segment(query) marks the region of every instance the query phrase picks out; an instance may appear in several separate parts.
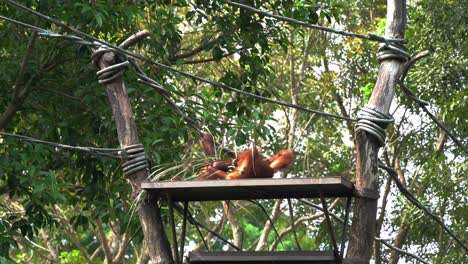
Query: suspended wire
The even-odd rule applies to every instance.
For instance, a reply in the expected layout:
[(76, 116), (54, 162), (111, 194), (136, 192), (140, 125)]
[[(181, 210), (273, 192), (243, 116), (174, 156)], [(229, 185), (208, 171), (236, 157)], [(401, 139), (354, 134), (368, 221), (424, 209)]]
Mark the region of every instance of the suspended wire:
[(27, 12), (35, 15), (67, 29), (82, 37), (90, 39), (105, 46), (109, 47), (120, 53), (136, 58), (161, 68), (195, 80), (213, 85), (213, 86), (248, 96), (260, 101), (276, 104), (297, 109), (304, 112), (315, 113), (325, 117), (333, 118), (352, 122), (356, 122), (356, 119), (351, 118), (328, 113), (303, 107), (298, 105), (268, 98), (241, 90), (209, 79), (197, 76), (155, 61), (149, 58), (133, 52), (123, 49), (80, 31), (58, 20), (45, 15), (11, 0), (2, 0)]
[(378, 241), (383, 244), (389, 248), (398, 252), (409, 256), (414, 258), (420, 262), (426, 264), (430, 264), (430, 263), (424, 260), (418, 256), (414, 254), (403, 250), (392, 245), (383, 239), (381, 238), (375, 237), (375, 240)]
[(449, 229), (440, 218), (435, 215), (416, 198), (412, 195), (410, 191), (402, 184), (398, 177), (398, 173), (392, 168), (388, 167), (379, 160), (379, 167), (385, 170), (389, 174), (396, 184), (401, 193), (414, 205), (418, 208), (422, 210), (428, 215), (444, 229), (468, 254), (468, 247)]
[(115, 155), (122, 151), (125, 149), (117, 148), (100, 148), (92, 147), (74, 146), (53, 142), (41, 140), (27, 136), (9, 133), (4, 132), (0, 132), (1, 136), (9, 137), (19, 139), (25, 141), (42, 144), (62, 149), (74, 150), (92, 153), (97, 154), (103, 156), (115, 158), (120, 158), (120, 155)]
[(20, 25), (34, 31), (39, 32), (49, 32), (46, 30), (29, 24), (12, 19), (4, 16), (0, 15), (0, 19), (4, 20), (5, 21), (19, 25)]
[(320, 30), (350, 37), (354, 37), (371, 41), (383, 42), (388, 44), (392, 42), (399, 43), (404, 43), (407, 42), (403, 39), (388, 38), (380, 36), (370, 33), (367, 35), (339, 30), (334, 29), (305, 22), (288, 17), (273, 14), (269, 12), (265, 11), (243, 4), (237, 2), (233, 2), (228, 0), (221, 0), (226, 4), (234, 6), (268, 17), (274, 18), (278, 20), (306, 27)]
[[(385, 241), (388, 239), (379, 238), (381, 237), (375, 237), (374, 235), (374, 240), (375, 240), (394, 250), (406, 255), (407, 255), (425, 264), (429, 264), (428, 262), (424, 260), (420, 257), (412, 253), (406, 251), (402, 249), (389, 244), (389, 243)], [(311, 202), (304, 199), (298, 199), (300, 202), (312, 207), (320, 211), (324, 212), (324, 209), (318, 205), (311, 203)], [(346, 223), (345, 222), (345, 221), (332, 212), (328, 212), (330, 216), (331, 216), (336, 219), (336, 220), (342, 224)], [(349, 228), (350, 224), (348, 224)]]
[(33, 31), (39, 32), (39, 36), (44, 36), (52, 38), (59, 38), (75, 42), (79, 44), (94, 47), (99, 47), (99, 45), (95, 43), (84, 40), (81, 38), (76, 36), (70, 35), (65, 35), (54, 32), (35, 26), (26, 23), (13, 19), (0, 15), (0, 20), (2, 20), (15, 24), (25, 27)]
[(403, 81), (399, 80), (398, 83), (404, 92), (406, 96), (418, 104), (437, 126), (447, 133), (447, 134), (453, 141), (456, 145), (466, 153), (468, 153), (468, 150), (463, 144), (451, 131), (447, 129), (441, 121), (428, 110), (426, 106), (430, 103), (427, 102), (422, 100), (415, 95), (413, 91), (408, 88)]

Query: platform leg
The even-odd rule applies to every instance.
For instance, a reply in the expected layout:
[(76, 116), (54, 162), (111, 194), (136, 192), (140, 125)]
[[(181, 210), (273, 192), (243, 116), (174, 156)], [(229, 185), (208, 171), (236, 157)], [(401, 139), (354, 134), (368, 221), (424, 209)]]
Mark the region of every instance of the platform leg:
[(178, 251), (177, 238), (175, 225), (174, 212), (173, 207), (172, 200), (170, 195), (167, 195), (167, 201), (169, 209), (169, 218), (171, 226), (172, 235), (173, 241), (172, 252), (173, 250), (173, 256), (176, 263), (179, 263), (180, 258), (179, 257)]
[(291, 226), (295, 240), (297, 247), (299, 251), (302, 251), (302, 249), (299, 242), (296, 231), (295, 227), (294, 218), (294, 214), (292, 206), (291, 199), (289, 198), (287, 199), (288, 203), (289, 211), (290, 216)]
[(346, 241), (346, 234), (349, 217), (349, 212), (351, 204), (352, 198), (352, 196), (349, 196), (347, 199), (346, 209), (345, 213), (345, 217), (343, 225), (342, 237), (340, 253), (340, 262), (341, 264), (344, 258), (344, 249)]
[(180, 263), (183, 263), (184, 249), (185, 240), (186, 234), (187, 213), (188, 213), (188, 202), (184, 202), (183, 215), (182, 230), (180, 239), (181, 243), (180, 248)]
[(333, 229), (328, 211), (326, 202), (324, 197), (322, 193), (320, 193), (320, 198), (322, 203), (323, 211), (325, 215), (327, 224), (332, 242), (333, 250), (334, 255), (337, 263), (339, 263), (340, 259), (340, 255), (339, 255), (337, 243), (336, 244), (336, 239), (334, 234)]

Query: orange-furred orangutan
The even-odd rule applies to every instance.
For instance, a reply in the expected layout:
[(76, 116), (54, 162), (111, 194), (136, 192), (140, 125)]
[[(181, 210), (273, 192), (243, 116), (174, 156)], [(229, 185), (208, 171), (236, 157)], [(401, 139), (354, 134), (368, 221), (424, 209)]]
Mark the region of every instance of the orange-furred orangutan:
[[(281, 169), (285, 168), (291, 165), (294, 160), (294, 156), (291, 150), (282, 150), (276, 154), (269, 158), (267, 158), (260, 154), (257, 148), (254, 147), (244, 152), (237, 153), (235, 159), (221, 160), (212, 162), (206, 166), (201, 170), (199, 176), (195, 180), (229, 179), (256, 178), (272, 178), (274, 173)], [(205, 153), (210, 156), (212, 156), (214, 146), (210, 145), (213, 141), (211, 134), (205, 133), (202, 138), (201, 143)]]

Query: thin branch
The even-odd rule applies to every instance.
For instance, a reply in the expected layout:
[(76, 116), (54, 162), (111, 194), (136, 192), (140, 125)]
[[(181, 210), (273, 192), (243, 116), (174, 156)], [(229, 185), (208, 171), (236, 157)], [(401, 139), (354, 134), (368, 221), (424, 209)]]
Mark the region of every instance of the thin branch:
[(74, 229), (71, 225), (65, 214), (62, 210), (58, 205), (56, 205), (52, 208), (56, 210), (54, 210), (58, 215), (58, 217), (67, 232), (70, 238), (79, 250), (85, 259), (87, 263), (91, 264), (92, 262), (89, 255), (87, 251), (83, 246), (79, 239), (79, 237), (76, 233)]
[(264, 249), (267, 245), (267, 241), (269, 233), (274, 224), (274, 221), (279, 217), (281, 210), (280, 206), (282, 201), (283, 200), (276, 200), (271, 214), (269, 218), (266, 222), (264, 226), (263, 230), (259, 238), (255, 251), (260, 251)]
[(129, 231), (128, 230), (124, 233), (123, 238), (122, 242), (121, 240), (120, 246), (116, 255), (113, 261), (113, 263), (121, 263), (124, 257), (128, 247), (129, 246), (131, 241), (131, 237), (132, 237)]
[(186, 58), (191, 57), (203, 51), (209, 47), (213, 45), (218, 42), (221, 38), (221, 36), (220, 36), (208, 41), (201, 44), (196, 48), (186, 53), (177, 55), (172, 58), (171, 57), (171, 61), (177, 61), (177, 60)]
[(233, 243), (240, 248), (242, 248), (242, 234), (243, 234), (241, 226), (237, 220), (236, 216), (234, 211), (233, 204), (228, 201), (224, 201), (226, 202), (223, 202), (223, 207), (228, 221), (229, 221), (232, 233)]
[[(312, 215), (304, 216), (303, 216), (299, 218), (294, 222), (294, 226), (297, 226), (305, 222), (317, 219), (323, 216), (324, 216), (323, 210), (322, 208), (318, 206), (322, 212), (323, 213), (317, 213)], [(278, 245), (278, 242), (285, 236), (289, 233), (293, 231), (292, 224), (291, 226), (284, 229), (279, 235), (279, 239), (276, 239), (273, 243), (270, 248), (270, 252), (271, 251), (275, 250)], [(332, 203), (328, 209), (330, 210), (334, 208), (338, 203), (340, 198), (336, 198)]]
[(106, 260), (107, 260), (107, 263), (111, 263), (112, 259), (112, 254), (110, 249), (108, 240), (106, 236), (106, 232), (105, 232), (104, 228), (100, 219), (96, 219), (96, 224), (98, 229), (100, 241), (104, 251)]
[(12, 119), (21, 105), (23, 104), (27, 94), (28, 94), (29, 86), (24, 85), (23, 83), (27, 66), (37, 38), (38, 34), (36, 31), (32, 32), (27, 45), (20, 67), (14, 86), (14, 91), (12, 99), (8, 105), (5, 110), (0, 116), (0, 131), (4, 129), (9, 123)]
[[(218, 59), (212, 58), (208, 58), (204, 59), (192, 60), (184, 61), (183, 64), (193, 64), (204, 63), (209, 62), (218, 61)], [(238, 49), (234, 51), (232, 51), (222, 55), (221, 58), (225, 58), (237, 53), (239, 51), (243, 49)]]

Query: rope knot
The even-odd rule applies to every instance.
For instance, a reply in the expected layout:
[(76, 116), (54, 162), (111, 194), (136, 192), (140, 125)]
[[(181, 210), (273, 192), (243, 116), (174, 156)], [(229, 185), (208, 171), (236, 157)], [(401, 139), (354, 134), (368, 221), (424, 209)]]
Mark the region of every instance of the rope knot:
[(145, 170), (150, 168), (149, 160), (145, 152), (144, 148), (142, 144), (134, 144), (136, 145), (131, 145), (124, 148), (124, 150), (121, 154), (124, 160), (127, 160), (123, 165), (123, 170), (124, 174), (128, 177), (133, 174), (141, 170)]
[(94, 51), (91, 57), (94, 64), (99, 66), (99, 62), (104, 54), (108, 52), (113, 52), (115, 57), (114, 56), (114, 61), (113, 65), (104, 68), (96, 72), (99, 84), (104, 84), (109, 83), (117, 79), (123, 75), (130, 64), (126, 55), (116, 51), (110, 47), (103, 45), (101, 45), (98, 49)]
[(357, 122), (355, 128), (357, 130), (363, 130), (371, 134), (377, 138), (380, 147), (385, 146), (385, 140), (386, 136), (385, 129), (387, 128), (388, 124), (393, 123), (394, 119), (389, 115), (381, 112), (369, 106), (365, 105), (357, 114)]

